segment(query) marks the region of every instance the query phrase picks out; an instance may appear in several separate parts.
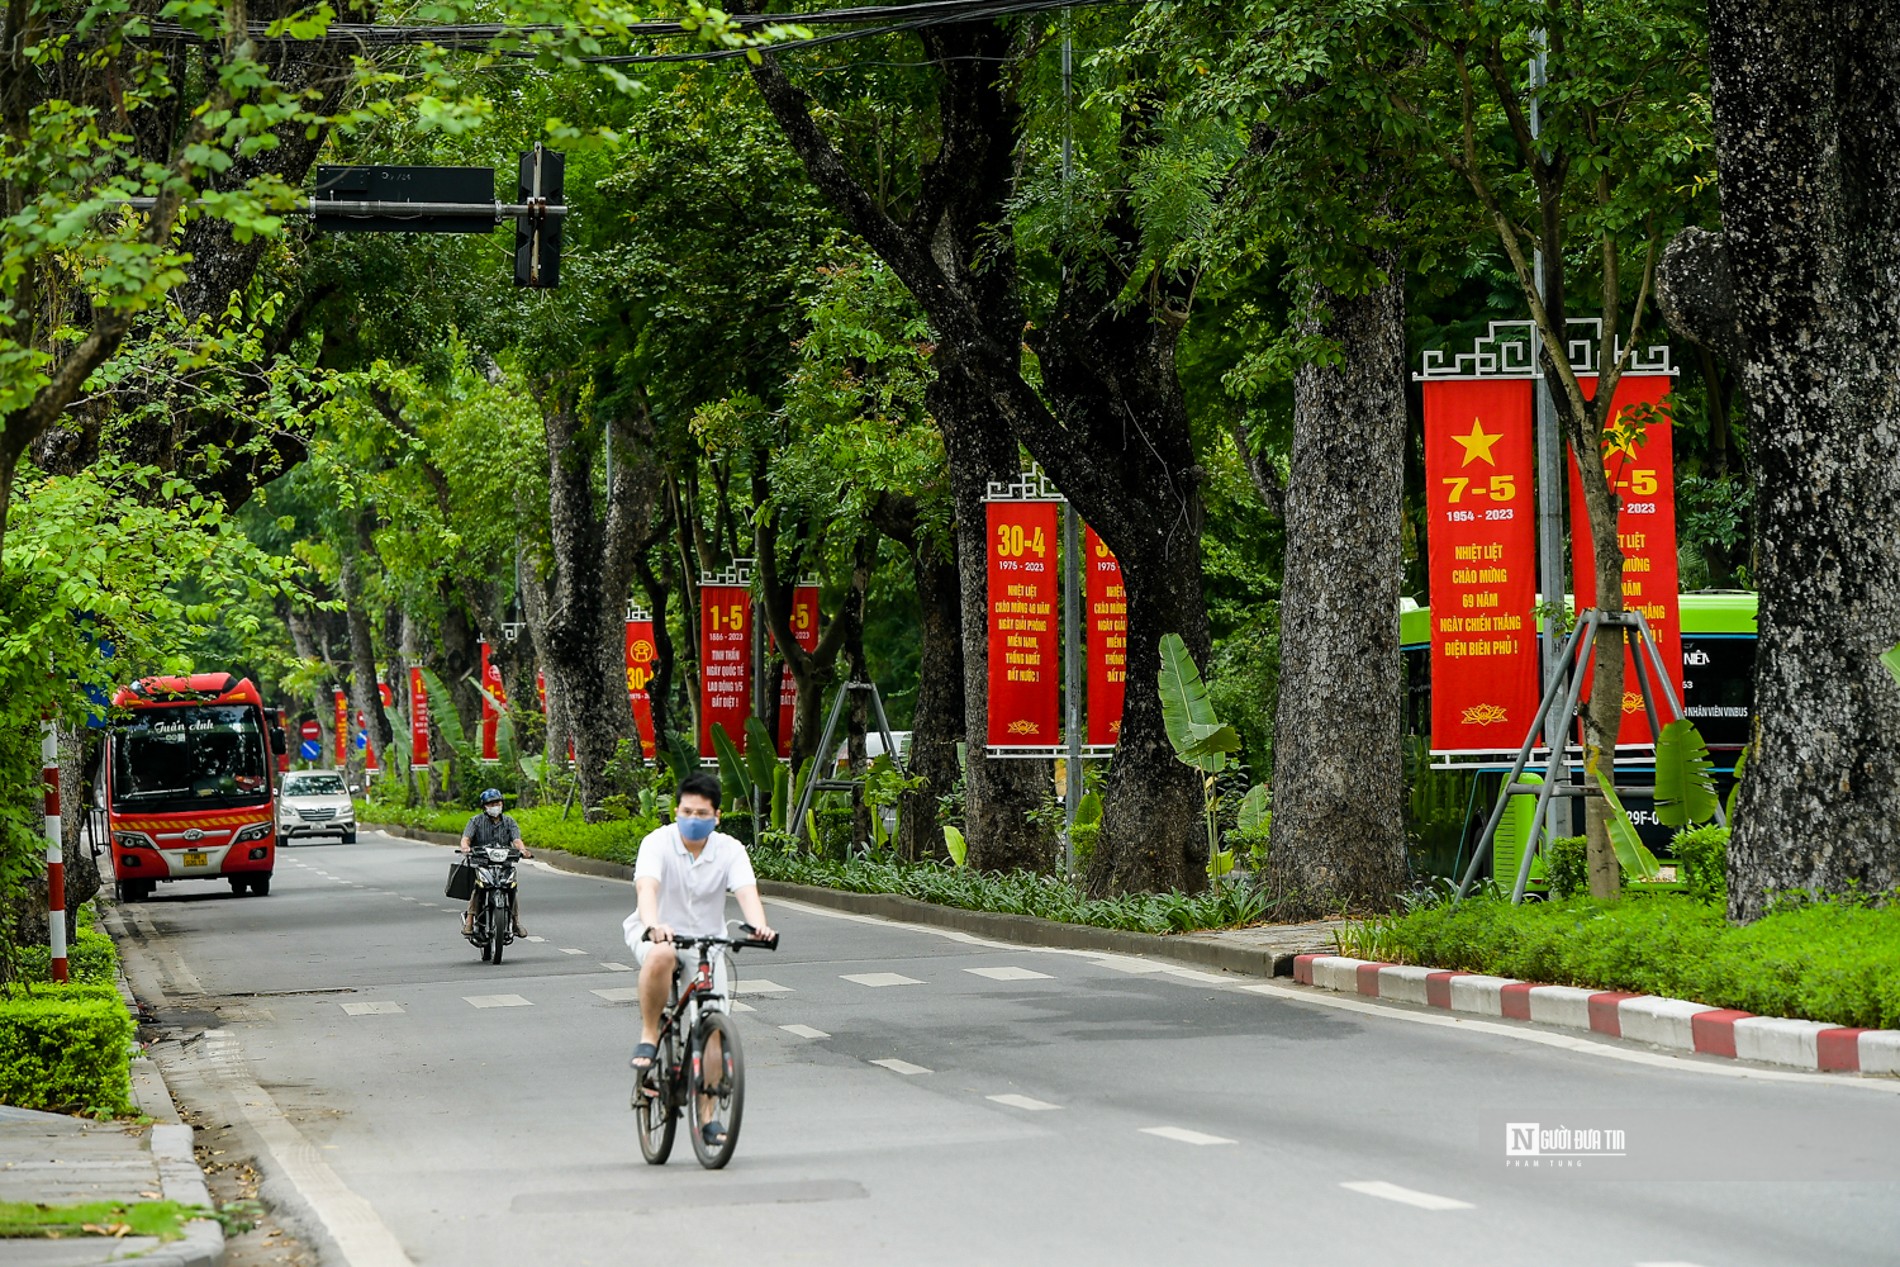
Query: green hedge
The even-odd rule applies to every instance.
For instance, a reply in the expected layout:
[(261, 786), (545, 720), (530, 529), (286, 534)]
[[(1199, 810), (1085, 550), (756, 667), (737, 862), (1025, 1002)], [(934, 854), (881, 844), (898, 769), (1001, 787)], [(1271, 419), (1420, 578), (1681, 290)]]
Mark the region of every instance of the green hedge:
[[(564, 822), (559, 806), (547, 806), (511, 811), (529, 848), (545, 847), (579, 855), (632, 865), (642, 838), (658, 826), (657, 820), (637, 818), (611, 820), (590, 824), (583, 821), (578, 810), (571, 811)], [(399, 825), (415, 829), (459, 834), (466, 826), (473, 812), (462, 810), (436, 810), (396, 807), (366, 802), (359, 807), (358, 816), (361, 822)]]
[(964, 909), (1034, 916), (1054, 921), (1157, 934), (1236, 926), (1260, 921), (1270, 913), (1269, 904), (1253, 889), (1233, 885), (1191, 896), (1178, 893), (1131, 895), (1110, 899), (1088, 899), (1069, 881), (1024, 871), (998, 873), (951, 867), (946, 863), (913, 864), (855, 859), (845, 861), (756, 849), (751, 853), (755, 871), (763, 878), (865, 893), (895, 894)]
[(0, 1000), (0, 1103), (33, 1110), (113, 1116), (131, 1113), (129, 1070), (135, 1026), (115, 987), (101, 984), (34, 985)]
[(1900, 906), (1827, 902), (1779, 912), (1744, 926), (1729, 925), (1720, 907), (1675, 896), (1659, 895), (1611, 902), (1581, 898), (1513, 906), (1490, 897), (1430, 907), (1403, 916), (1354, 926), (1340, 935), (1344, 954), (1376, 960), (1475, 971), (1545, 983), (1631, 991), (1687, 999), (1762, 1015), (1802, 1018), (1849, 1026), (1900, 1028)]
[[(1031, 915), (1056, 921), (1131, 931), (1164, 933), (1228, 927), (1261, 921), (1271, 909), (1254, 889), (1232, 886), (1194, 896), (1175, 893), (1088, 900), (1072, 882), (1028, 872), (988, 873), (931, 863), (915, 864), (782, 853), (773, 848), (755, 847), (750, 852), (756, 872), (764, 878), (858, 892), (897, 894), (965, 909)], [(527, 844), (632, 865), (642, 838), (659, 824), (653, 820), (637, 818), (586, 824), (574, 813), (563, 823), (558, 806), (514, 811)], [(361, 822), (391, 823), (424, 830), (460, 833), (470, 815), (463, 811), (409, 809), (371, 803), (358, 808)], [(817, 815), (822, 833), (830, 829), (846, 834), (828, 845), (841, 854), (848, 842), (849, 810)], [(722, 820), (749, 836), (750, 819), (739, 813)]]
[[(118, 960), (116, 948), (110, 937), (90, 927), (86, 908), (82, 908), (81, 926), (76, 929), (68, 944), (68, 975), (73, 983), (115, 985)], [(16, 979), (28, 982), (50, 982), (50, 948), (43, 944), (15, 948), (13, 967)]]

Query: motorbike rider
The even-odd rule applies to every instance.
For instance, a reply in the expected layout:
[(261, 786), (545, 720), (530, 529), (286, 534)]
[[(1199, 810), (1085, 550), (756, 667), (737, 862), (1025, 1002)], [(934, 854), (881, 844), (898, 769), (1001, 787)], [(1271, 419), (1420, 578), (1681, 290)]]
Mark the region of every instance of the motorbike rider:
[[(532, 858), (525, 846), (519, 826), (512, 817), (503, 813), (503, 796), (499, 790), (491, 787), (481, 792), (479, 798), (481, 811), (470, 819), (461, 836), (459, 851), (466, 856), (472, 847), (511, 846), (518, 850), (523, 858)], [(479, 888), (472, 893), (464, 917), (462, 929), (464, 937), (472, 937), (474, 933), (473, 923), (481, 897)], [(513, 932), (516, 937), (526, 937), (526, 931), (520, 920), (518, 888), (513, 913)]]

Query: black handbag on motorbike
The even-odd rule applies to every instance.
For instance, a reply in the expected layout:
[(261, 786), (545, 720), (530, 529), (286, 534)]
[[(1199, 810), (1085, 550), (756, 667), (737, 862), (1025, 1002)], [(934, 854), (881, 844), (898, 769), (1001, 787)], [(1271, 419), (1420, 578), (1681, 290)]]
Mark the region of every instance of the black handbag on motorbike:
[(445, 890), (445, 897), (465, 901), (471, 896), (474, 888), (476, 869), (467, 861), (461, 858), (452, 860)]

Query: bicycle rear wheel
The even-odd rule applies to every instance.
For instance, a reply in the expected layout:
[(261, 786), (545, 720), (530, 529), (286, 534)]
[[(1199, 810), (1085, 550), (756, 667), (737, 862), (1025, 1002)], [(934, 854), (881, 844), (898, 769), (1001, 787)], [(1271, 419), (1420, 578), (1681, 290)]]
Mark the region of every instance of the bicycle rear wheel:
[[(744, 1076), (742, 1051), (735, 1027), (728, 1016), (713, 1010), (703, 1013), (694, 1032), (690, 1070), (692, 1146), (702, 1167), (719, 1170), (729, 1161), (738, 1139), (744, 1100)], [(716, 1143), (707, 1143), (698, 1117), (702, 1094), (713, 1098), (713, 1119), (724, 1125), (724, 1138)], [(717, 1061), (705, 1059), (711, 1037), (718, 1036), (719, 1056)]]
[(636, 1076), (633, 1091), (633, 1105), (642, 1156), (649, 1164), (660, 1165), (667, 1161), (673, 1145), (678, 1115), (670, 1093), (670, 1079), (666, 1074), (670, 1044), (663, 1035), (658, 1053), (647, 1071)]

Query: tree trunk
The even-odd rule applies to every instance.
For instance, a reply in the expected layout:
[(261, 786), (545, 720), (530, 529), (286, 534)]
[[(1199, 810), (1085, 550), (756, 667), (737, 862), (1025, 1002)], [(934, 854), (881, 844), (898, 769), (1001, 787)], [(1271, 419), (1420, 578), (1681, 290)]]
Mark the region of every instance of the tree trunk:
[[(360, 556), (353, 541), (339, 547), (340, 573), (339, 585), (345, 604), (351, 656), (349, 697), (351, 713), (364, 719), (368, 745), (373, 745), (380, 758), (388, 746), (391, 732), (381, 706), (375, 663), (373, 635), (363, 597)], [(367, 770), (367, 751), (361, 759), (354, 752), (354, 732), (353, 717), (346, 731), (346, 755), (349, 768), (360, 773)], [(368, 781), (365, 773), (362, 784), (367, 791)]]
[[(1270, 883), (1290, 903), (1281, 916), (1386, 910), (1405, 885), (1401, 719), (1403, 688), (1398, 643), (1403, 467), (1407, 428), (1403, 284), (1395, 281), (1358, 298), (1326, 293), (1315, 298), (1331, 315), (1306, 333), (1334, 342), (1341, 354), (1335, 364), (1305, 364), (1296, 375), (1290, 476), (1284, 502), (1287, 539), (1282, 598), (1280, 693), (1275, 729), (1276, 791), (1269, 853)], [(1398, 261), (1390, 257), (1380, 262), (1387, 277), (1398, 277)]]
[(1089, 270), (1072, 270), (1055, 314), (1031, 339), (1043, 371), (1043, 394), (1052, 403), (1053, 419), (1029, 393), (999, 384), (1011, 427), (1119, 561), (1126, 594), (1127, 678), (1122, 725), (1103, 795), (1104, 817), (1087, 883), (1092, 894), (1201, 889), (1206, 883), (1207, 843), (1201, 775), (1176, 759), (1165, 729), (1158, 688), (1161, 636), (1179, 634), (1196, 663), (1204, 668), (1211, 648), (1201, 572), (1202, 483), (1174, 359), (1183, 312), (1159, 303), (1123, 309), (1086, 280)]
[(574, 746), (582, 806), (595, 807), (606, 790), (604, 768), (626, 742), (638, 758), (638, 739), (626, 690), (623, 615), (631, 584), (639, 527), (648, 521), (652, 502), (651, 421), (642, 408), (636, 417), (614, 413), (603, 424), (613, 428), (617, 460), (609, 480), (605, 514), (596, 513), (592, 476), (593, 448), (585, 442), (573, 402), (559, 388), (549, 390), (542, 403), (550, 466), (550, 522), (554, 581), (547, 606), (546, 675), (558, 683)]
[(1889, 4), (1782, 5), (1763, 0), (1713, 0), (1710, 39), (1722, 215), (1740, 330), (1736, 365), (1747, 410), (1761, 549), (1754, 737), (1729, 854), (1730, 916), (1754, 920), (1784, 891), (1882, 893), (1900, 880), (1900, 688), (1876, 659), (1900, 634), (1900, 341), (1900, 163), (1900, 10)]
[(911, 556), (919, 610), (919, 686), (912, 719), (912, 741), (905, 772), (909, 777), (921, 780), (921, 786), (900, 796), (897, 847), (900, 855), (911, 862), (944, 857), (944, 836), (938, 818), (939, 800), (953, 789), (958, 773), (956, 746), (963, 738), (964, 700), (960, 582), (953, 555), (946, 554), (919, 525), (917, 498), (883, 495), (875, 503), (871, 516), (883, 533), (900, 543)]

